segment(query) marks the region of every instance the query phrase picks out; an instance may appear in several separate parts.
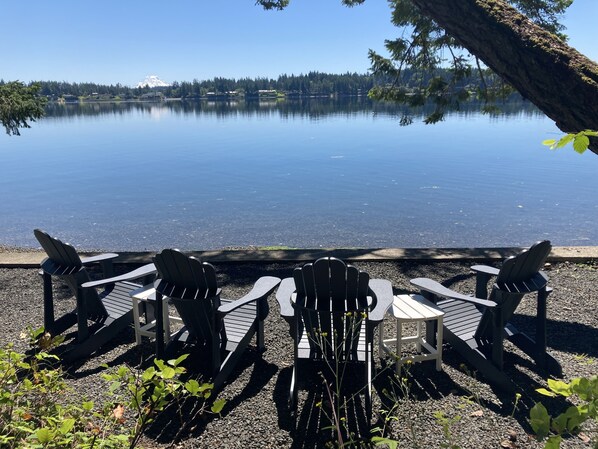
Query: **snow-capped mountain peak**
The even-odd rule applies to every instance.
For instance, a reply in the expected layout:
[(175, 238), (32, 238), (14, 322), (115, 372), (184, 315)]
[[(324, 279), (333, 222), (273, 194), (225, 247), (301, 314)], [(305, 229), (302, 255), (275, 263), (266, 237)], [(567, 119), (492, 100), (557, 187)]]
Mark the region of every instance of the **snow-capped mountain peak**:
[(170, 86), (170, 84), (165, 82), (155, 75), (147, 75), (144, 81), (138, 83), (136, 87), (139, 88), (144, 87), (146, 86), (151, 88), (156, 87), (165, 87)]

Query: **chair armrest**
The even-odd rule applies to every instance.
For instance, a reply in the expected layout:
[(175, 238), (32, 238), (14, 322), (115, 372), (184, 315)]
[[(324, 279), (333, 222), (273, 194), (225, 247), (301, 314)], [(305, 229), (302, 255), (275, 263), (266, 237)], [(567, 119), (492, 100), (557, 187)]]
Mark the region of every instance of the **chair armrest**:
[(155, 283), (151, 283), (129, 292), (129, 296), (138, 300), (147, 301), (155, 301), (156, 295)]
[(249, 293), (243, 297), (227, 304), (222, 305), (218, 308), (218, 312), (222, 314), (230, 313), (238, 308), (255, 301), (266, 298), (268, 297), (280, 283), (280, 278), (269, 276), (265, 276), (258, 279)]
[(118, 276), (101, 280), (88, 282), (84, 283), (81, 287), (85, 288), (98, 287), (116, 283), (117, 282), (132, 280), (147, 276), (153, 274), (157, 272), (155, 265), (152, 262), (128, 273)]
[(475, 265), (470, 267), (470, 269), (476, 273), (481, 273), (486, 274), (492, 276), (497, 276), (500, 270), (497, 268), (492, 267), (485, 265)]
[(87, 265), (98, 262), (101, 262), (117, 258), (119, 254), (113, 253), (103, 253), (105, 254), (101, 254), (94, 256), (87, 257), (83, 257), (82, 256), (81, 261), (83, 265)]
[(289, 319), (294, 317), (294, 309), (292, 305), (291, 296), (296, 290), (294, 279), (293, 277), (283, 279), (280, 285), (276, 294), (276, 299), (279, 305), (280, 309), (280, 313), (282, 317)]
[(476, 298), (483, 299), (488, 299), (488, 283), (490, 282), (491, 278), (498, 275), (500, 270), (496, 268), (484, 265), (475, 265), (470, 268), (476, 274), (476, 286), (474, 294)]
[(376, 302), (373, 309), (369, 313), (368, 320), (374, 322), (379, 322), (383, 320), (388, 309), (392, 304), (394, 299), (393, 296), (393, 289), (390, 281), (383, 279), (371, 279), (369, 282), (369, 286), (370, 292), (375, 299)]
[(487, 307), (496, 307), (497, 303), (496, 302), (465, 295), (461, 294), (450, 289), (433, 280), (426, 278), (418, 278), (410, 280), (411, 284), (417, 287), (422, 291), (425, 291), (441, 297), (469, 302), (475, 304)]

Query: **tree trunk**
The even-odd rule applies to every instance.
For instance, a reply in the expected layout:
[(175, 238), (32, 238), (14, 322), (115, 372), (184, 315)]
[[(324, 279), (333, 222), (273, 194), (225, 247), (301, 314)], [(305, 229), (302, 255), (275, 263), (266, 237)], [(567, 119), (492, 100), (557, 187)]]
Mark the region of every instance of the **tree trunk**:
[[(500, 76), (508, 82), (549, 117), (555, 121), (557, 126), (564, 132), (577, 132), (587, 129), (598, 130), (598, 64), (567, 45), (556, 36), (540, 27), (502, 0), (412, 0), (422, 13), (432, 19)], [(590, 149), (598, 155), (598, 148), (593, 144)]]

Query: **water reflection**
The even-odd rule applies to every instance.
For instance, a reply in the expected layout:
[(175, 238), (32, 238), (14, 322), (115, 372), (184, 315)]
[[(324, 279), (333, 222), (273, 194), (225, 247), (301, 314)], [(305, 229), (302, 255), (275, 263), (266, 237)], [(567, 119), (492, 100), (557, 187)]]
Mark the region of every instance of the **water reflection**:
[[(269, 117), (275, 114), (283, 118), (303, 118), (317, 120), (332, 116), (371, 115), (397, 118), (397, 120), (406, 115), (411, 115), (414, 121), (420, 121), (434, 110), (432, 105), (414, 113), (406, 107), (390, 103), (373, 101), (365, 97), (341, 97), (343, 98), (317, 99), (255, 100), (211, 101), (167, 101), (158, 103), (150, 102), (121, 102), (62, 104), (52, 103), (47, 105), (45, 120), (68, 119), (81, 116), (123, 116), (133, 113), (148, 114), (153, 118), (160, 118), (166, 114), (177, 115), (212, 116), (224, 118), (235, 116), (248, 117), (248, 116)], [(544, 115), (528, 102), (512, 101), (500, 105), (501, 113), (496, 117), (523, 116), (531, 117)], [(448, 112), (446, 118), (453, 116), (465, 117), (479, 115), (481, 104), (476, 102), (469, 102), (462, 105), (460, 110)]]
[(597, 214), (598, 158), (565, 150), (551, 153), (539, 143), (557, 131), (552, 122), (527, 103), (506, 103), (500, 116), (482, 116), (476, 104), (467, 104), (435, 126), (423, 125), (424, 110), (409, 127), (399, 127), (400, 118), (409, 110), (361, 98), (275, 100), (271, 101), (136, 102), (48, 105), (48, 115), (19, 138), (4, 137), (0, 145), (0, 191), (3, 195), (0, 244), (36, 246), (31, 230), (40, 226), (82, 248), (114, 250), (157, 250), (173, 246), (182, 249), (207, 249), (231, 246), (350, 247), (415, 247), (526, 246), (541, 238), (550, 238), (555, 245), (598, 244)]

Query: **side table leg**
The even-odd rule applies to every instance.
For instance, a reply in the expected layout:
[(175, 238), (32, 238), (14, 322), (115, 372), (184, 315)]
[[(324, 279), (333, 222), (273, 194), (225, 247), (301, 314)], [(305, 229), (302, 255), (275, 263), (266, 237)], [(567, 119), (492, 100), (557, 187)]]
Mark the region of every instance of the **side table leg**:
[(396, 319), (396, 354), (395, 352), (396, 361), (395, 368), (397, 376), (400, 376), (402, 363), (401, 353), (402, 347), (402, 324), (400, 319)]
[(140, 345), (142, 341), (141, 342), (140, 326), (141, 328), (140, 319), (140, 315), (139, 311), (140, 305), (138, 299), (134, 297), (132, 297), (133, 309), (133, 315), (135, 335), (136, 345)]
[(436, 371), (442, 371), (442, 360), (443, 338), (443, 318), (441, 315), (438, 319), (436, 344), (437, 352)]
[(378, 327), (379, 341), (379, 357), (381, 360), (384, 356), (384, 344), (383, 339), (384, 341), (384, 321), (382, 321)]

